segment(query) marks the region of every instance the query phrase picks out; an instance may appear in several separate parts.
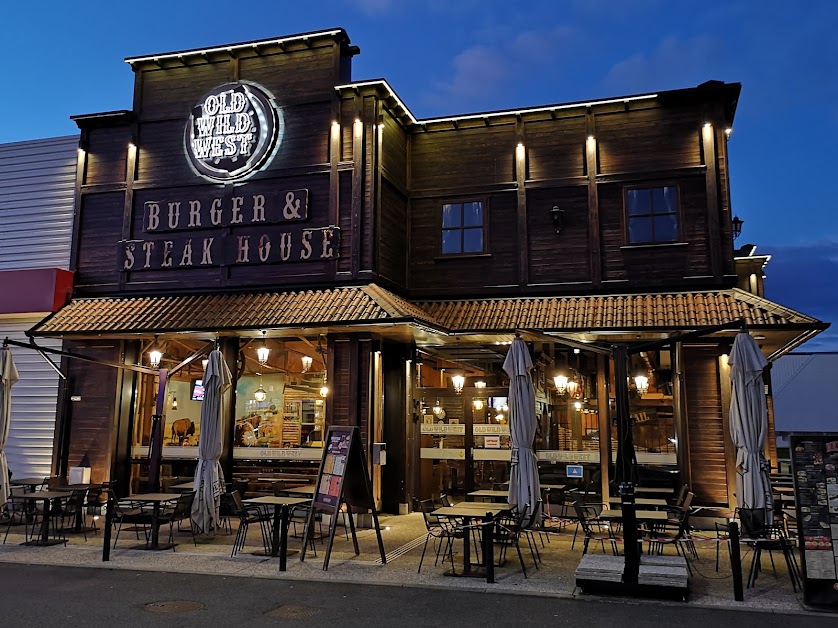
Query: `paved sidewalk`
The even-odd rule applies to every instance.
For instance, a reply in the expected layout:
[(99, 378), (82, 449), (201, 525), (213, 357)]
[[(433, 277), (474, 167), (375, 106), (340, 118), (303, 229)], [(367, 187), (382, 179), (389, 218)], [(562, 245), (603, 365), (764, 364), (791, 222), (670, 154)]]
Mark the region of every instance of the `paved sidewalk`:
[[(233, 535), (221, 534), (213, 538), (198, 537), (198, 547), (193, 546), (188, 529), (175, 534), (177, 549), (157, 552), (127, 549), (137, 543), (132, 532), (123, 531), (108, 563), (102, 563), (102, 535), (91, 536), (86, 543), (81, 535), (71, 535), (67, 546), (35, 547), (20, 545), (23, 539), (20, 528), (13, 527), (6, 544), (0, 546), (0, 562), (36, 565), (71, 566), (128, 570), (276, 579), (292, 581), (313, 581), (431, 588), (588, 599), (594, 596), (580, 595), (575, 589), (574, 572), (581, 556), (581, 542), (571, 549), (573, 528), (538, 542), (542, 560), (537, 570), (524, 540), (522, 547), (528, 578), (524, 578), (516, 555), (511, 551), (504, 567), (497, 569), (495, 585), (476, 578), (454, 578), (444, 575), (450, 568), (450, 562), (434, 566), (433, 546), (429, 546), (421, 573), (416, 573), (426, 532), (421, 516), (415, 514), (404, 516), (382, 516), (380, 520), (388, 563), (381, 565), (374, 532), (365, 528), (358, 532), (361, 554), (355, 557), (351, 542), (344, 538), (342, 529), (338, 528), (329, 571), (322, 570), (324, 545), (318, 544), (316, 557), (310, 553), (303, 563), (296, 552), (289, 557), (287, 572), (278, 572), (278, 559), (251, 555), (260, 549), (259, 527), (251, 528), (246, 549), (231, 559)], [(715, 572), (715, 542), (699, 542), (700, 560), (691, 562), (693, 568), (687, 605), (792, 613), (805, 612), (800, 593), (794, 593), (782, 559), (776, 561), (776, 576), (767, 557), (763, 561), (763, 571), (754, 588), (745, 589), (745, 602), (735, 602), (726, 551), (722, 548), (720, 572)], [(463, 561), (459, 544), (453, 558), (459, 570)], [(750, 565), (750, 553), (743, 551), (743, 570)], [(289, 539), (289, 548), (299, 550), (300, 540)], [(602, 551), (592, 545), (590, 552)]]

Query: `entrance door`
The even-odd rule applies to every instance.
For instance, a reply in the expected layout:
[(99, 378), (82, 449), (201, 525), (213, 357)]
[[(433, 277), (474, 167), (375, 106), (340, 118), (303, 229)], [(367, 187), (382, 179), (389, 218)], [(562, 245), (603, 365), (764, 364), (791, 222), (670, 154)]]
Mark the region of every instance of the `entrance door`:
[(492, 486), (508, 480), (510, 455), (507, 395), (507, 388), (492, 389), (468, 387), (459, 395), (446, 388), (419, 388), (416, 396), (420, 403), (420, 484), (418, 494), (419, 499), (438, 499), (442, 493), (462, 499), (471, 491)]

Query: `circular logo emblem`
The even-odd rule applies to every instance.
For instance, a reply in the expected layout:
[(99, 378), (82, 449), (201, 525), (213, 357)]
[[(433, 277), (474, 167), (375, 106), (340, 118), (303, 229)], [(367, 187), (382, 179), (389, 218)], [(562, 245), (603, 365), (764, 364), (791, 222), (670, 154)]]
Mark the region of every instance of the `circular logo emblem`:
[(198, 174), (213, 181), (224, 182), (239, 180), (247, 177), (268, 164), (273, 157), (280, 143), (284, 128), (282, 117), (275, 105), (273, 97), (261, 87), (247, 83), (228, 83), (216, 87), (204, 96), (193, 108), (185, 129), (184, 142), (190, 164)]

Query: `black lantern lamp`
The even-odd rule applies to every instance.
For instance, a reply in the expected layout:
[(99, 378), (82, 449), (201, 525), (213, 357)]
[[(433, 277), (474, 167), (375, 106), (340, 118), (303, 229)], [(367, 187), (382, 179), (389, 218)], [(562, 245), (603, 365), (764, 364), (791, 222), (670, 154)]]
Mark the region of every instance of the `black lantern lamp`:
[(551, 218), (557, 234), (561, 233), (563, 227), (564, 215), (564, 210), (555, 205), (554, 205), (549, 212)]
[(744, 221), (737, 216), (734, 216), (731, 221), (733, 240), (737, 239), (741, 233), (742, 228)]

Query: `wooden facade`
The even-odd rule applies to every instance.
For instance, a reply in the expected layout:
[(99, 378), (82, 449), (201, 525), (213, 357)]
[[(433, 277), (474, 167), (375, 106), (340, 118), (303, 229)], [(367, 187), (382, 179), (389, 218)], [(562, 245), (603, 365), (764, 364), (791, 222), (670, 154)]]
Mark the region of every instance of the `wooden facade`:
[[(308, 290), (376, 284), (410, 304), (465, 299), (630, 295), (730, 290), (736, 286), (725, 129), (731, 126), (741, 86), (712, 81), (693, 88), (662, 93), (419, 121), (383, 80), (352, 82), (350, 67), (357, 50), (340, 30), (201, 50), (128, 59), (136, 79), (131, 110), (75, 117), (81, 131), (74, 239), (75, 299), (223, 295)], [(439, 345), (443, 351), (470, 344), (495, 344), (516, 329), (485, 324), (482, 328), (433, 327), (433, 316), (418, 326), (402, 318), (389, 329), (347, 327), (346, 319), (326, 309), (320, 325), (281, 325), (268, 329), (272, 338), (327, 335), (330, 394), (326, 402), (327, 420), (336, 425), (360, 425), (368, 448), (375, 438), (373, 424), (380, 419), (391, 454), (382, 479), (384, 504), (395, 511), (418, 491), (416, 411), (410, 367), (418, 344)], [(255, 85), (274, 98), (283, 128), (272, 158), (246, 178), (226, 183), (201, 177), (187, 160), (184, 130), (199, 99), (222, 85)], [(728, 504), (730, 446), (722, 412), (724, 382), (717, 362), (731, 338), (714, 339), (711, 347), (684, 347), (683, 397), (689, 445), (689, 475), (703, 503)], [(127, 462), (125, 439), (132, 419), (129, 401), (137, 378), (74, 362), (67, 390), (84, 398), (64, 415), (64, 464), (74, 465), (85, 454), (103, 470), (95, 477), (116, 474)], [(62, 334), (80, 351), (114, 360), (140, 359), (141, 346), (158, 334), (209, 339), (220, 336), (237, 346), (259, 336), (263, 326), (169, 329), (165, 308), (128, 331), (98, 334), (95, 341), (83, 330)], [(678, 195), (667, 218), (675, 224), (676, 236), (666, 241), (636, 243), (629, 236), (627, 197), (631, 189), (664, 187)], [(443, 205), (480, 202), (483, 247), (453, 256), (442, 249)], [(589, 341), (659, 339), (661, 335), (700, 326), (696, 321), (672, 323), (663, 318), (654, 327), (623, 326), (599, 335), (594, 325), (574, 324), (567, 331)], [(282, 222), (288, 191), (305, 191), (305, 217), (299, 222)], [(771, 341), (782, 351), (811, 326), (803, 323)], [(273, 225), (256, 220), (260, 206), (278, 218)], [(165, 224), (160, 232), (149, 228), (149, 210)], [(219, 224), (207, 224), (210, 208), (221, 209)], [(201, 224), (188, 213), (195, 207), (204, 212)], [(374, 396), (378, 380), (383, 382), (383, 402)]]

